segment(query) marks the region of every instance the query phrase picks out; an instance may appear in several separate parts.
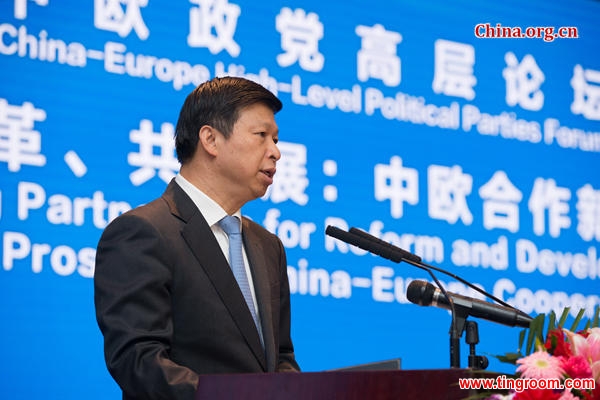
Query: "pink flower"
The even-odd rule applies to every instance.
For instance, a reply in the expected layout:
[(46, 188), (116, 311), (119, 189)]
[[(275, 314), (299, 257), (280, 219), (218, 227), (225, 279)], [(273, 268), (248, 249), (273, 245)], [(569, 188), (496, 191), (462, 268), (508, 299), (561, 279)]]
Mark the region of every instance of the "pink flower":
[(573, 378), (588, 378), (592, 377), (592, 371), (590, 365), (586, 359), (581, 356), (573, 356), (569, 357), (559, 357), (561, 361), (561, 366), (568, 377)]
[(591, 367), (592, 375), (596, 382), (600, 383), (600, 328), (591, 328), (586, 331), (584, 335), (574, 333), (564, 329), (564, 331), (568, 338), (568, 340), (571, 344), (573, 355), (583, 357)]
[(496, 394), (494, 394), (487, 398), (486, 400), (514, 400), (514, 393), (510, 393), (506, 395)]
[(588, 330), (589, 334), (586, 340), (589, 346), (587, 356), (588, 356), (588, 360), (591, 366), (593, 377), (598, 384), (600, 384), (600, 328), (593, 328)]
[(600, 361), (597, 361), (591, 365), (592, 372), (592, 376), (596, 382), (596, 387), (600, 388)]
[(561, 395), (559, 399), (560, 400), (580, 400), (580, 398), (572, 394), (570, 390), (569, 389), (565, 389), (565, 390)]
[(514, 400), (560, 400), (560, 393), (557, 393), (551, 390), (545, 389), (529, 389), (521, 392), (515, 393)]
[(560, 379), (564, 375), (564, 371), (561, 366), (561, 362), (559, 358), (552, 356), (544, 351), (538, 351), (527, 356), (517, 360), (517, 364), (520, 364), (517, 370), (524, 378), (539, 379), (543, 379), (547, 378), (552, 379)]
[(589, 392), (587, 391), (582, 392), (583, 398), (587, 400), (589, 400), (600, 399), (600, 385), (597, 384), (595, 388)]

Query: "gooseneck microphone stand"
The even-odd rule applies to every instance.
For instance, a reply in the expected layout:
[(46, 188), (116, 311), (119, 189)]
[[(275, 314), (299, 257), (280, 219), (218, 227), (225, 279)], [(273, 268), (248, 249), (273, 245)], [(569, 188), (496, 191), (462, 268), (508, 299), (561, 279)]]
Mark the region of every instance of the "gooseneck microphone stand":
[(457, 304), (440, 283), (432, 270), (443, 273), (457, 280), (487, 297), (492, 299), (503, 306), (514, 311), (530, 320), (530, 316), (490, 294), (460, 277), (447, 271), (422, 262), (420, 257), (382, 240), (360, 229), (352, 227), (348, 232), (333, 226), (327, 226), (325, 233), (330, 236), (400, 264), (403, 261), (428, 272), (440, 291), (447, 300), (452, 319), (450, 329), (450, 367), (455, 368), (460, 368), (460, 340), (463, 331), (467, 330), (467, 342), (470, 346), (469, 368), (484, 369), (488, 366), (488, 358), (475, 355), (475, 346), (479, 341), (477, 324), (471, 321), (466, 321), (471, 312), (468, 307), (462, 304), (462, 300)]
[(477, 324), (472, 321), (466, 321), (469, 314), (469, 310), (461, 305), (454, 302), (453, 297), (448, 294), (433, 272), (433, 270), (446, 274), (487, 296), (492, 298), (499, 303), (512, 309), (513, 307), (491, 295), (483, 290), (458, 276), (436, 267), (422, 262), (420, 257), (401, 249), (366, 232), (357, 228), (353, 227), (348, 231), (391, 250), (399, 250), (402, 256), (401, 260), (428, 272), (432, 279), (445, 297), (449, 303), (451, 314), (451, 322), (449, 331), (450, 339), (449, 350), (451, 368), (460, 368), (461, 364), (460, 357), (460, 340), (464, 331), (467, 331), (466, 343), (470, 345), (469, 368), (480, 369), (485, 369), (488, 364), (487, 358), (475, 355), (475, 345), (479, 342), (478, 329)]

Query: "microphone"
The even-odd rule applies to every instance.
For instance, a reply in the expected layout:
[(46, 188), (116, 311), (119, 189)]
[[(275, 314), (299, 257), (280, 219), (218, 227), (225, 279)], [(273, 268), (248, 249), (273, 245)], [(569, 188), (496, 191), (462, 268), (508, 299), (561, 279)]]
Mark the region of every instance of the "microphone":
[(352, 227), (348, 232), (334, 226), (328, 225), (326, 228), (325, 233), (330, 236), (379, 256), (397, 263), (405, 261), (421, 269), (429, 271), (429, 268), (421, 264), (421, 258), (398, 247), (394, 246), (363, 231)]
[(380, 239), (360, 229), (351, 226), (349, 232), (360, 236), (370, 242), (378, 245), (383, 247), (383, 248), (392, 252), (398, 257), (402, 260), (409, 262), (417, 263), (421, 263), (422, 259), (417, 255), (409, 252), (399, 247), (391, 245), (391, 244)]
[(394, 249), (369, 240), (366, 238), (354, 232), (348, 232), (334, 226), (328, 225), (325, 231), (326, 234), (342, 241), (360, 248), (389, 260), (399, 263), (403, 260), (402, 254), (398, 252), (394, 251)]
[(412, 265), (422, 269), (428, 271), (437, 285), (441, 288), (441, 285), (433, 274), (431, 270), (434, 270), (440, 272), (457, 280), (476, 291), (493, 300), (504, 307), (513, 309), (522, 315), (526, 318), (529, 318), (529, 315), (519, 310), (485, 291), (457, 275), (445, 270), (426, 263), (422, 262), (420, 257), (403, 249), (382, 240), (358, 228), (352, 227), (349, 232), (359, 236), (371, 243), (374, 243), (384, 249), (383, 251), (392, 252), (399, 260), (398, 262), (404, 261)]
[[(452, 298), (455, 307), (468, 311), (468, 315), (488, 320), (494, 322), (510, 326), (518, 326), (528, 328), (533, 318), (516, 309), (490, 303), (489, 302), (449, 292), (446, 294)], [(423, 306), (434, 306), (450, 310), (451, 306), (449, 301), (441, 291), (433, 285), (428, 282), (419, 280), (414, 280), (408, 286), (406, 295), (408, 300), (415, 304)]]

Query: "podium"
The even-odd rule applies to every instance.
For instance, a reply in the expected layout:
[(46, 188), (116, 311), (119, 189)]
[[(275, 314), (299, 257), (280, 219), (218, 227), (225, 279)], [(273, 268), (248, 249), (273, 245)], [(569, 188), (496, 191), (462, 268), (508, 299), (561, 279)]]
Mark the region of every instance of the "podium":
[(239, 400), (280, 400), (335, 400), (387, 400), (412, 399), (445, 400), (463, 399), (485, 392), (481, 391), (462, 389), (458, 386), (459, 378), (494, 378), (501, 374), (467, 369), (433, 369), (427, 370), (363, 371), (342, 371), (287, 373), (244, 374), (200, 375), (196, 400), (234, 399)]

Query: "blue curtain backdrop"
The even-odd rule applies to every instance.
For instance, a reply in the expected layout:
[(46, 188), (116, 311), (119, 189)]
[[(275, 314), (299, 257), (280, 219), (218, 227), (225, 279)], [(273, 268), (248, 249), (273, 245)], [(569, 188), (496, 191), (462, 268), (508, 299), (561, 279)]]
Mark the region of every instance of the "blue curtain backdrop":
[[(600, 273), (600, 53), (598, 49), (600, 2), (581, 0), (568, 2), (414, 1), (247, 1), (243, 0), (199, 1), (109, 1), (7, 0), (0, 2), (0, 232), (2, 238), (0, 280), (0, 340), (3, 344), (1, 398), (117, 399), (120, 391), (105, 369), (101, 336), (95, 321), (92, 282), (96, 242), (106, 224), (118, 214), (159, 196), (178, 168), (172, 145), (173, 128), (185, 96), (200, 82), (221, 75), (245, 76), (265, 85), (282, 99), (285, 108), (277, 115), (282, 154), (275, 183), (265, 197), (247, 205), (242, 212), (279, 235), (287, 249), (293, 308), (293, 332), (298, 360), (305, 371), (319, 371), (401, 357), (403, 369), (448, 368), (450, 314), (443, 309), (413, 305), (404, 296), (411, 279), (430, 280), (428, 273), (404, 263), (396, 264), (325, 236), (326, 226), (359, 227), (477, 285), (530, 314), (585, 308), (589, 317), (597, 304)], [(516, 350), (519, 329), (476, 318), (480, 333), (478, 353), (489, 356)], [(476, 292), (442, 274), (437, 275), (450, 291), (481, 298)], [(515, 371), (491, 358), (490, 371)], [(462, 366), (467, 367), (468, 346), (462, 340)]]

